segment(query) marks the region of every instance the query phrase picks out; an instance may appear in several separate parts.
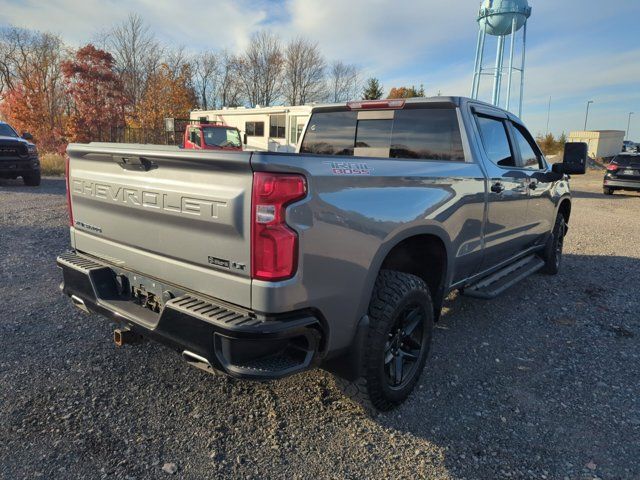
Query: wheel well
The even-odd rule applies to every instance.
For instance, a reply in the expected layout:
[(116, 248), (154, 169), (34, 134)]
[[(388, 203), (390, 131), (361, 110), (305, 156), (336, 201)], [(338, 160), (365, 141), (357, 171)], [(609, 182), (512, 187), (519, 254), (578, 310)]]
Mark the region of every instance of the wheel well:
[(558, 210), (564, 217), (566, 223), (568, 224), (569, 222), (571, 211), (571, 204), (570, 200), (566, 199), (562, 201)]
[(438, 314), (443, 300), (443, 289), (447, 266), (447, 254), (445, 246), (441, 239), (433, 235), (417, 235), (404, 240), (394, 247), (387, 255), (380, 268), (398, 271), (415, 275), (424, 280), (428, 286), (434, 303), (434, 307)]

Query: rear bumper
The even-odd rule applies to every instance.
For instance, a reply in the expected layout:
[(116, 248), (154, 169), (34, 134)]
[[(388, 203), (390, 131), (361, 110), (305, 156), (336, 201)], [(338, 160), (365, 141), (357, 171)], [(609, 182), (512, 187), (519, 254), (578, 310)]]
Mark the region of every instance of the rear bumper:
[(20, 176), (24, 174), (28, 174), (40, 170), (40, 165), (38, 159), (29, 158), (27, 159), (2, 159), (0, 162), (0, 175), (5, 176)]
[[(254, 379), (273, 379), (290, 375), (318, 365), (323, 326), (318, 319), (307, 311), (269, 317), (212, 299), (198, 296), (172, 288), (171, 295), (163, 295), (164, 300), (159, 314), (132, 300), (130, 284), (145, 277), (103, 263), (90, 257), (71, 252), (58, 257), (57, 262), (63, 273), (62, 291), (71, 298), (75, 305), (86, 311), (100, 314), (112, 320), (126, 325), (139, 334), (165, 344), (180, 352), (188, 362), (201, 368), (223, 372), (235, 377)], [(160, 285), (164, 292), (165, 285)]]
[(604, 187), (617, 188), (629, 190), (640, 190), (640, 181), (636, 180), (609, 179), (605, 177), (603, 184)]

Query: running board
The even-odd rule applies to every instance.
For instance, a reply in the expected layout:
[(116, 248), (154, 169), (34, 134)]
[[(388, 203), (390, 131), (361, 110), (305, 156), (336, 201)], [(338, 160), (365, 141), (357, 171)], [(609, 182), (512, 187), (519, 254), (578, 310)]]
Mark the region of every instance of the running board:
[(463, 295), (483, 299), (491, 299), (495, 298), (520, 281), (541, 269), (544, 265), (544, 261), (535, 255), (531, 255), (520, 260), (496, 272), (474, 284), (463, 289)]

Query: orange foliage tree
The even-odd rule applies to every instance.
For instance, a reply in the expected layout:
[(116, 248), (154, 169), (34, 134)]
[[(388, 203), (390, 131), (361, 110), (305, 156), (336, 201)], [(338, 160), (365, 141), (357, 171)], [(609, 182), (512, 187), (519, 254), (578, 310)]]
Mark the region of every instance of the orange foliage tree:
[(149, 79), (142, 99), (137, 108), (137, 126), (146, 129), (159, 130), (163, 128), (164, 118), (188, 118), (190, 112), (196, 104), (196, 95), (191, 80), (191, 71), (189, 65), (185, 64), (175, 71), (171, 70), (168, 65), (163, 64)]
[(421, 85), (419, 89), (417, 89), (413, 86), (409, 87), (395, 87), (391, 89), (387, 98), (390, 99), (396, 99), (418, 97), (424, 97), (425, 95), (424, 87)]
[(122, 84), (117, 75), (114, 68), (114, 60), (111, 54), (88, 44), (77, 51), (72, 59), (62, 62), (62, 70), (65, 78), (66, 90), (71, 100), (71, 110), (67, 125), (69, 139), (76, 142), (105, 141), (110, 141), (114, 139), (114, 129), (124, 126), (124, 98)]

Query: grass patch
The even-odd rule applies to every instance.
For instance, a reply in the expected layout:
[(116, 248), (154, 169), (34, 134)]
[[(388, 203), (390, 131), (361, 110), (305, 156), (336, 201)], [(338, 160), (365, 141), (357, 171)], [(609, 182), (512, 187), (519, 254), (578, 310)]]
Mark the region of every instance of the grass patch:
[(65, 171), (65, 161), (64, 156), (58, 154), (52, 153), (45, 153), (40, 156), (41, 170), (42, 175), (53, 176), (60, 176), (64, 175)]

